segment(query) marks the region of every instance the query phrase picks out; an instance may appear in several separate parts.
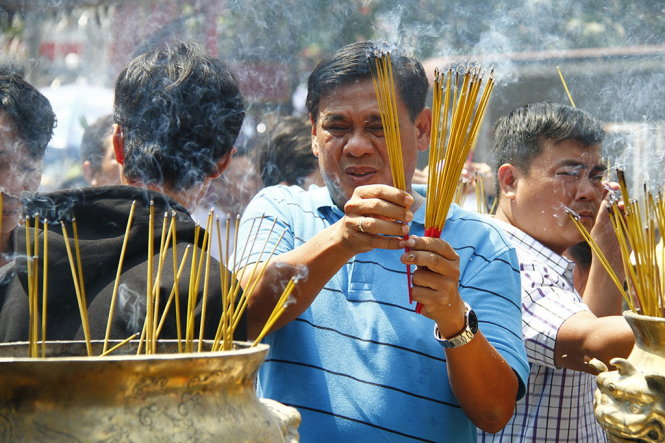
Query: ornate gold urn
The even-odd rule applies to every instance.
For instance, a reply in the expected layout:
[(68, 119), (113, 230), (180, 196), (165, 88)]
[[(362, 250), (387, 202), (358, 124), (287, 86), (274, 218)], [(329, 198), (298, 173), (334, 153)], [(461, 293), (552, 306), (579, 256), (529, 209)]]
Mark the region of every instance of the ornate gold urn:
[[(176, 342), (161, 341), (156, 355), (136, 355), (136, 342), (125, 345), (114, 355), (102, 357), (86, 357), (85, 342), (53, 342), (47, 344), (45, 358), (27, 358), (27, 344), (0, 344), (0, 441), (129, 442), (192, 442), (196, 441), (271, 442), (293, 442), (298, 440), (297, 427), (301, 421), (298, 411), (267, 399), (258, 399), (255, 392), (256, 374), (268, 350), (267, 344), (251, 348), (247, 343), (235, 343), (235, 350), (219, 352), (176, 353)], [(94, 343), (94, 351), (99, 355), (102, 343)]]
[(616, 358), (610, 361), (619, 370), (600, 373), (597, 378), (598, 387), (595, 393), (595, 415), (612, 442), (665, 442), (665, 318), (646, 316), (627, 311), (623, 314), (635, 334), (636, 343), (628, 359)]

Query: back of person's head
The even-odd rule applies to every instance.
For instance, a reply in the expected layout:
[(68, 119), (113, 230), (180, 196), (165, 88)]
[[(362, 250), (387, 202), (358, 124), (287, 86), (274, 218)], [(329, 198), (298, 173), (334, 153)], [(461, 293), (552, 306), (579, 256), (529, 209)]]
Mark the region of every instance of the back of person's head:
[(113, 116), (109, 114), (99, 118), (85, 128), (80, 147), (80, 154), (81, 162), (89, 161), (92, 168), (95, 170), (101, 169), (103, 159), (108, 148), (113, 129)]
[(170, 187), (175, 191), (185, 190), (203, 182), (206, 177), (215, 172), (217, 162), (226, 155), (231, 153), (245, 115), (243, 99), (232, 73), (222, 61), (208, 55), (196, 43), (180, 42), (154, 50), (134, 58), (119, 75), (115, 85), (114, 120), (121, 128), (124, 140), (123, 175), (130, 180)]
[(338, 87), (358, 80), (371, 79), (371, 71), (377, 51), (390, 50), (393, 73), (397, 89), (402, 100), (408, 109), (410, 117), (413, 121), (424, 107), (429, 84), (423, 66), (418, 60), (403, 53), (398, 49), (385, 44), (368, 41), (349, 44), (321, 60), (309, 76), (306, 103), (307, 110), (316, 122), (318, 116), (320, 100)]
[(515, 165), (522, 171), (527, 173), (533, 159), (539, 156), (543, 148), (542, 141), (549, 140), (556, 143), (566, 140), (578, 141), (584, 146), (598, 145), (603, 141), (604, 132), (599, 121), (581, 109), (558, 103), (540, 102), (519, 107), (497, 121), (494, 134), (495, 142), (494, 156), (495, 160), (495, 170), (503, 164), (507, 163)]
[(277, 119), (266, 133), (266, 140), (257, 147), (257, 167), (260, 173), (264, 187), (282, 183), (293, 185), (303, 186), (307, 177), (318, 168), (318, 159), (313, 155), (311, 145), (311, 125), (306, 118), (288, 116)]
[(9, 69), (2, 68), (0, 72), (0, 112), (6, 113), (14, 124), (18, 136), (24, 143), (30, 156), (35, 159), (41, 159), (51, 138), (55, 124), (56, 118), (48, 99), (33, 86), (24, 80), (21, 76)]

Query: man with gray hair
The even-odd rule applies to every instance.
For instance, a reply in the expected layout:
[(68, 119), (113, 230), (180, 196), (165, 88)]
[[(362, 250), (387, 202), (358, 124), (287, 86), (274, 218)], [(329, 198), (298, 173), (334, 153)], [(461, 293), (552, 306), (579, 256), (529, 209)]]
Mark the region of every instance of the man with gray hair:
[(562, 255), (565, 251), (584, 239), (567, 212), (573, 210), (601, 247), (619, 274), (623, 271), (618, 243), (610, 222), (604, 200), (609, 185), (604, 183), (605, 167), (601, 159), (601, 144), (604, 134), (600, 123), (585, 111), (557, 103), (537, 103), (519, 107), (498, 121), (495, 131), (495, 155), (499, 202), (496, 218), (515, 246), (520, 261), (523, 317), (522, 329), (531, 368), (526, 396), (517, 403), (515, 414), (504, 428), (496, 434), (479, 432), (479, 442), (600, 442), (606, 440), (605, 434), (595, 419), (593, 410), (594, 370), (588, 363), (592, 357), (607, 363), (614, 357), (627, 357), (635, 340), (628, 325), (621, 316), (623, 299), (598, 260), (594, 257), (583, 294), (578, 294), (573, 283), (573, 263)]

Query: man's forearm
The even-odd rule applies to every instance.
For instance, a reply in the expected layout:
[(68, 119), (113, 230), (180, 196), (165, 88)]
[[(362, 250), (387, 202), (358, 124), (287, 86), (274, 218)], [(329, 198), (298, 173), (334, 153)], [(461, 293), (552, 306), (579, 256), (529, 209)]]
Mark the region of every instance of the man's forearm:
[[(599, 317), (603, 317), (613, 315), (621, 315), (623, 310), (623, 298), (621, 292), (608, 274), (606, 269), (600, 264), (598, 259), (594, 256), (585, 289), (582, 298), (593, 314)], [(611, 259), (610, 263), (620, 282), (624, 281), (623, 265), (620, 257)]]
[(473, 340), (464, 346), (446, 350), (448, 373), (451, 386), (465, 413), (476, 426), (485, 431), (493, 433), (501, 429), (508, 421), (513, 414), (518, 390), (518, 379), (513, 370), (498, 352), (487, 340), (479, 330)]
[[(342, 248), (331, 233), (334, 225), (318, 234), (310, 240), (299, 247), (271, 259), (263, 276), (252, 293), (248, 302), (248, 338), (255, 338), (264, 326), (287, 282), (291, 277), (301, 272), (305, 275), (298, 282), (292, 295), (293, 299), (272, 329), (277, 330), (303, 313), (310, 305), (324, 286), (354, 254)], [(247, 289), (252, 269), (248, 269), (244, 274), (243, 289)], [(263, 267), (263, 262), (252, 266)], [(306, 268), (304, 272), (299, 270), (302, 266)]]

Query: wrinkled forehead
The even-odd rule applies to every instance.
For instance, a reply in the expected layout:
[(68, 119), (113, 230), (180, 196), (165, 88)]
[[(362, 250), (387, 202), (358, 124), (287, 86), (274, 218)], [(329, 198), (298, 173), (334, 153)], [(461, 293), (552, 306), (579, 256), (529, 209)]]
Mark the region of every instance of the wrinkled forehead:
[(530, 161), (531, 165), (537, 163), (552, 166), (564, 166), (579, 167), (587, 169), (607, 169), (602, 160), (600, 144), (587, 145), (577, 140), (568, 139), (557, 141), (544, 141), (540, 152)]

